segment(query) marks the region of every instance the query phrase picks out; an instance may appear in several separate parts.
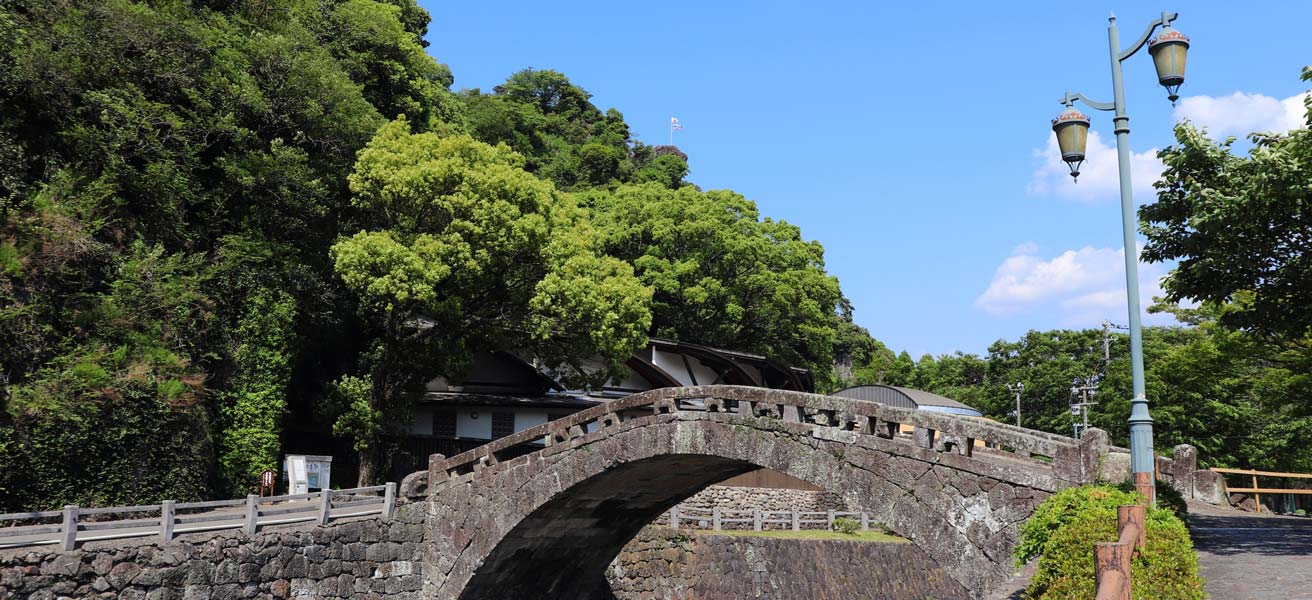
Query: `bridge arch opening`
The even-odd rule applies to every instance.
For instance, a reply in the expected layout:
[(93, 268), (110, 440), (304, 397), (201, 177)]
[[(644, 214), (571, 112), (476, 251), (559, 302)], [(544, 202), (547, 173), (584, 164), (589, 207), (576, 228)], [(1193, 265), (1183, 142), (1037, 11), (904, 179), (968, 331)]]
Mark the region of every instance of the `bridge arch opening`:
[(734, 459), (698, 454), (669, 454), (620, 464), (575, 486), (542, 505), (519, 522), (495, 547), (475, 572), (459, 597), (463, 600), (483, 600), (495, 598), (606, 598), (609, 587), (604, 571), (629, 541), (666, 511), (709, 486), (729, 478), (758, 469), (758, 465)]

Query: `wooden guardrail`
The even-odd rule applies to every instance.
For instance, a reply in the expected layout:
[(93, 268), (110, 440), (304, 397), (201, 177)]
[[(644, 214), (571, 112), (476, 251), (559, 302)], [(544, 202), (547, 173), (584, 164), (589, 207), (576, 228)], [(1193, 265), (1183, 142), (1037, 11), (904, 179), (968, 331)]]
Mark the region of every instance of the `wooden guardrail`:
[(1232, 488), (1227, 485), (1227, 491), (1233, 492), (1254, 494), (1257, 513), (1261, 511), (1261, 493), (1276, 494), (1294, 494), (1299, 495), (1312, 494), (1312, 489), (1259, 488), (1257, 476), (1270, 477), (1312, 479), (1312, 474), (1263, 471), (1256, 470), (1223, 468), (1210, 468), (1211, 471), (1224, 474), (1232, 474), (1251, 475), (1252, 488)]
[(1131, 600), (1131, 559), (1135, 552), (1141, 552), (1146, 542), (1146, 505), (1139, 504), (1118, 506), (1118, 542), (1095, 543), (1094, 554), (1095, 564), (1096, 600)]
[(670, 512), (669, 522), (672, 528), (695, 528), (722, 531), (725, 524), (751, 524), (754, 531), (764, 531), (770, 525), (780, 525), (789, 526), (793, 532), (805, 529), (819, 529), (811, 525), (822, 525), (825, 530), (831, 530), (836, 519), (844, 517), (851, 517), (859, 520), (862, 532), (869, 530), (869, 515), (864, 512), (832, 511), (801, 511), (796, 509), (776, 511), (766, 511), (758, 509), (727, 510), (716, 507), (710, 509), (675, 506)]
[[(182, 533), (237, 529), (253, 534), (262, 526), (308, 521), (326, 525), (334, 518), (379, 514), (390, 520), (395, 509), (396, 483), (382, 485), (339, 490), (326, 490), (316, 493), (262, 497), (252, 494), (242, 499), (179, 503), (167, 499), (160, 504), (119, 507), (86, 508), (70, 505), (59, 511), (48, 511), (0, 514), (0, 522), (11, 524), (0, 528), (0, 548), (59, 544), (63, 550), (73, 550), (78, 542), (139, 537), (159, 536), (162, 542), (170, 541)], [(83, 520), (102, 515), (126, 515), (120, 518)], [(25, 521), (39, 521), (59, 519), (59, 523), (22, 524)]]

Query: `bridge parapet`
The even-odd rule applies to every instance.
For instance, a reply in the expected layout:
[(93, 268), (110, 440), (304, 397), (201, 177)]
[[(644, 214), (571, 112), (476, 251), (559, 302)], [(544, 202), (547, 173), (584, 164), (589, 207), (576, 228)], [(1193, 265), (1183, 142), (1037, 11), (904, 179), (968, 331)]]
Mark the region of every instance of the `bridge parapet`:
[[(932, 452), (950, 454), (983, 463), (1016, 467), (1070, 484), (1088, 483), (1096, 479), (1100, 456), (1106, 452), (1106, 436), (1100, 431), (1082, 441), (977, 418), (895, 407), (873, 402), (783, 390), (767, 390), (751, 387), (714, 385), (651, 390), (594, 407), (522, 431), (452, 457), (431, 456), (428, 471), (412, 474), (402, 483), (402, 494), (414, 498), (437, 493), (446, 482), (471, 476), (486, 468), (539, 451), (558, 451), (563, 444), (572, 447), (588, 444), (631, 420), (670, 414), (692, 419), (697, 414), (730, 418), (768, 419), (777, 422), (777, 427), (807, 427), (816, 438), (843, 435), (869, 435)], [(911, 436), (902, 435), (903, 425), (911, 427)], [(976, 441), (983, 442), (983, 448), (977, 448)]]

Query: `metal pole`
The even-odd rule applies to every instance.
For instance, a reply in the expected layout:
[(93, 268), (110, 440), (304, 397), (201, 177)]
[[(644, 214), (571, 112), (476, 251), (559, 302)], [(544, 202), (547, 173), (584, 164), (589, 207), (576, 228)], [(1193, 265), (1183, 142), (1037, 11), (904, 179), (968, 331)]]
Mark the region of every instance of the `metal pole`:
[[(1130, 153), (1128, 140), (1129, 120), (1126, 110), (1120, 52), (1119, 33), (1114, 15), (1109, 18), (1108, 29), (1115, 108), (1114, 127), (1117, 144), (1129, 323), (1133, 388), (1129, 421), (1132, 473), (1152, 473), (1154, 466), (1152, 418), (1149, 413), (1145, 389), (1139, 292), (1137, 269), (1136, 216), (1132, 193)], [(1156, 498), (1149, 498), (1150, 504)]]

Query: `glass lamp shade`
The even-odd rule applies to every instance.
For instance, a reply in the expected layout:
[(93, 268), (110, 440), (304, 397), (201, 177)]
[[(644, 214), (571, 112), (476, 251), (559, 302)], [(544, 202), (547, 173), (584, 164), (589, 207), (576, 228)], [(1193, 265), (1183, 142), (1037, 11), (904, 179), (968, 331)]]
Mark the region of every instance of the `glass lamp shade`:
[(1148, 49), (1154, 61), (1160, 84), (1167, 89), (1170, 99), (1173, 103), (1178, 99), (1177, 90), (1184, 81), (1187, 53), (1190, 44), (1188, 36), (1170, 27), (1165, 27), (1158, 36), (1149, 41)]
[(1085, 158), (1090, 121), (1088, 117), (1072, 107), (1068, 108), (1052, 120), (1052, 127), (1057, 139), (1062, 158), (1070, 167), (1073, 179), (1079, 176), (1079, 168)]

